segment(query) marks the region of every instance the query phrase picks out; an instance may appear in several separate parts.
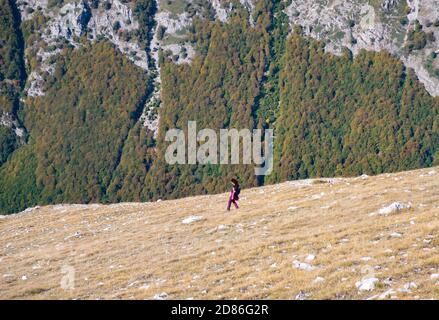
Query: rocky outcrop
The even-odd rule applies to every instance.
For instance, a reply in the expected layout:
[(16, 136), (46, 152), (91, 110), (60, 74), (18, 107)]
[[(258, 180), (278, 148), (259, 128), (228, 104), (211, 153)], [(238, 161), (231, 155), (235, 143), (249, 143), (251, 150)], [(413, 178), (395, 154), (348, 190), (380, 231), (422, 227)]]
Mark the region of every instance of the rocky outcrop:
[[(199, 3), (206, 8), (197, 7), (187, 10), (189, 6), (201, 5), (190, 0), (173, 1), (157, 0), (158, 9), (154, 17), (155, 23), (154, 35), (148, 51), (134, 38), (120, 36), (139, 29), (139, 23), (133, 15), (133, 2), (123, 2), (119, 0), (107, 0), (112, 5), (107, 7), (102, 0), (97, 5), (88, 0), (79, 0), (65, 1), (61, 7), (48, 7), (48, 0), (16, 0), (24, 21), (33, 19), (38, 12), (47, 18), (38, 35), (40, 42), (36, 42), (33, 48), (27, 48), (27, 62), (35, 54), (39, 65), (29, 73), (26, 88), (27, 95), (33, 97), (44, 95), (44, 78), (55, 70), (53, 59), (60, 51), (60, 39), (75, 47), (80, 46), (79, 37), (86, 35), (89, 41), (104, 38), (110, 41), (135, 64), (155, 77), (155, 90), (146, 104), (140, 120), (146, 128), (156, 134), (158, 126), (158, 109), (160, 105), (160, 69), (158, 63), (158, 52), (161, 50), (172, 55), (176, 64), (190, 63), (196, 53), (193, 45), (187, 41), (187, 32), (195, 17), (208, 18), (213, 13), (215, 18), (226, 23), (235, 8), (232, 1), (207, 0)], [(362, 49), (377, 51), (385, 50), (401, 58), (406, 66), (413, 69), (430, 94), (439, 95), (439, 69), (439, 60), (434, 53), (439, 50), (439, 11), (431, 8), (439, 8), (439, 0), (383, 0), (371, 3), (367, 0), (325, 0), (292, 0), (285, 12), (289, 17), (291, 25), (301, 25), (306, 35), (326, 41), (326, 50), (340, 56), (346, 47), (355, 55)], [(417, 23), (421, 24), (424, 32), (430, 32), (435, 36), (422, 49), (406, 52), (408, 35)], [(252, 14), (255, 6), (255, 0), (240, 0), (241, 5)], [(250, 23), (254, 23), (250, 14)], [(152, 64), (155, 70), (149, 70)]]
[(233, 9), (233, 7), (231, 3), (227, 6), (223, 5), (220, 0), (211, 0), (212, 7), (214, 8), (216, 14), (216, 18), (221, 21), (225, 23), (228, 19), (230, 13)]
[(159, 123), (159, 116), (158, 109), (161, 103), (160, 96), (160, 85), (156, 83), (155, 89), (150, 99), (146, 103), (142, 114), (140, 118), (140, 121), (145, 128), (153, 132), (153, 137), (156, 138), (158, 133)]
[(384, 1), (381, 6), (383, 10), (388, 11), (392, 11), (390, 10), (394, 9), (398, 2), (398, 0), (384, 0)]
[[(217, 0), (210, 0), (210, 2), (215, 12), (215, 17), (222, 22), (227, 22), (228, 19), (230, 15), (233, 11), (234, 7), (232, 2)], [(254, 0), (240, 0), (241, 5), (247, 9), (250, 13), (252, 13), (255, 7)], [(250, 22), (253, 26), (254, 22), (253, 19), (252, 14), (249, 15)]]
[(19, 123), (15, 118), (14, 116), (8, 113), (0, 111), (0, 126), (5, 126), (13, 130), (17, 137), (22, 138), (24, 138), (25, 132), (24, 128), (21, 127)]
[[(387, 51), (401, 58), (407, 67), (414, 69), (419, 79), (431, 95), (439, 96), (439, 79), (434, 69), (439, 69), (439, 63), (431, 54), (439, 49), (439, 29), (437, 25), (439, 20), (439, 0), (382, 0), (379, 5), (373, 6), (366, 0), (353, 0), (349, 1), (335, 0), (328, 1), (310, 0), (292, 0), (291, 5), (286, 8), (285, 12), (289, 17), (291, 25), (302, 25), (305, 34), (317, 39), (323, 40), (327, 43), (326, 50), (338, 55), (342, 53), (344, 48), (348, 48), (355, 56), (362, 49), (373, 51)], [(422, 32), (434, 34), (423, 48), (411, 51), (407, 50), (407, 36), (415, 27), (418, 22), (422, 28)]]
[(118, 0), (112, 0), (110, 9), (101, 3), (97, 8), (91, 8), (88, 1), (71, 1), (56, 9), (47, 7), (47, 0), (20, 1), (18, 3), (24, 21), (34, 18), (36, 12), (41, 12), (48, 20), (39, 33), (42, 42), (35, 43), (36, 54), (40, 62), (38, 68), (32, 71), (29, 77), (26, 91), (28, 96), (40, 96), (44, 94), (42, 87), (45, 73), (52, 73), (55, 67), (50, 63), (50, 59), (61, 51), (53, 48), (59, 46), (59, 40), (63, 39), (75, 47), (80, 45), (78, 39), (87, 32), (87, 37), (91, 42), (102, 36), (110, 41), (123, 53), (139, 67), (148, 70), (148, 57), (146, 51), (141, 48), (140, 44), (133, 40), (127, 41), (120, 36), (121, 32), (137, 30), (139, 26), (135, 20), (129, 4), (122, 3)]

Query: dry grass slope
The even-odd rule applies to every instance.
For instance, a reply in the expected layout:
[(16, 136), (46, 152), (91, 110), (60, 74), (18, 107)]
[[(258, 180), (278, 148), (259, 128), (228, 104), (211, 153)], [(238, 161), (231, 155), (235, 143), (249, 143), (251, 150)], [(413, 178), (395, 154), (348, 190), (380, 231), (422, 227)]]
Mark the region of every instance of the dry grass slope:
[[(154, 203), (133, 203), (110, 205), (62, 205), (39, 208), (0, 219), (0, 298), (7, 299), (124, 299), (181, 298), (232, 299), (236, 298), (289, 299), (439, 299), (439, 168), (349, 179), (326, 179), (291, 182), (243, 191), (240, 210), (227, 213), (225, 209), (227, 195), (204, 196)], [(396, 201), (409, 204), (410, 208), (381, 216), (378, 211)], [(74, 270), (74, 288), (65, 290), (60, 285), (66, 270)], [(181, 221), (193, 215), (203, 219), (186, 224)], [(357, 286), (364, 279), (364, 288), (372, 291), (360, 291)]]

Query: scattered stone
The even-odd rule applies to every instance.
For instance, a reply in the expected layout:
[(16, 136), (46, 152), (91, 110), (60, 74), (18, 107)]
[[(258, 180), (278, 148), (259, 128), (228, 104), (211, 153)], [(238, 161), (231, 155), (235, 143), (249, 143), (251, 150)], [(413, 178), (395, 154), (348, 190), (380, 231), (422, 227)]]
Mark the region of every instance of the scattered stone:
[(325, 282), (325, 279), (322, 277), (318, 277), (314, 279), (313, 283), (316, 284), (320, 284)]
[(373, 278), (367, 278), (360, 281), (356, 282), (356, 286), (359, 291), (373, 291), (375, 288), (375, 284), (379, 281), (377, 278), (371, 277)]
[(410, 283), (406, 283), (403, 287), (398, 290), (400, 292), (406, 293), (410, 293), (411, 291), (411, 289), (417, 289), (417, 284), (414, 282), (408, 282)]
[(23, 212), (26, 213), (32, 212), (40, 209), (42, 207), (38, 206), (36, 206), (34, 207), (25, 209)]
[(66, 241), (72, 238), (80, 238), (82, 236), (81, 232), (78, 231), (76, 232), (72, 235), (68, 236), (64, 238), (64, 241)]
[(397, 232), (394, 232), (390, 234), (391, 237), (396, 238), (401, 238), (402, 236), (403, 235)]
[(399, 202), (395, 202), (390, 205), (386, 207), (381, 208), (378, 212), (379, 215), (387, 215), (389, 214), (401, 212), (401, 211), (410, 209), (412, 205)]
[(199, 221), (203, 219), (203, 217), (199, 216), (190, 216), (188, 217), (183, 220), (182, 221), (183, 224), (191, 224), (191, 223)]
[(392, 289), (390, 289), (386, 291), (378, 296), (378, 299), (387, 299), (392, 298), (392, 299), (396, 298), (396, 291)]
[(293, 266), (297, 269), (303, 270), (306, 271), (311, 271), (315, 269), (316, 268), (307, 263), (301, 262), (297, 260), (294, 260), (293, 262)]
[(164, 292), (154, 295), (153, 299), (156, 300), (166, 300), (168, 298), (168, 294), (165, 292)]
[(307, 299), (310, 295), (311, 294), (304, 292), (302, 289), (295, 297), (296, 300), (303, 300)]
[(311, 254), (309, 254), (305, 259), (305, 261), (309, 262), (313, 261), (316, 257), (315, 255)]

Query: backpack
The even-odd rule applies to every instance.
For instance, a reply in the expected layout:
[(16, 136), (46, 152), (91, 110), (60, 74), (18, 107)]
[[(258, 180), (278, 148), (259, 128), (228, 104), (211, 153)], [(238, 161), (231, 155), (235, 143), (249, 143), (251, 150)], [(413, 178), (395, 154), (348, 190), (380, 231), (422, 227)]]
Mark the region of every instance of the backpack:
[(235, 200), (239, 200), (239, 196), (240, 192), (241, 191), (239, 186), (235, 188), (234, 198)]

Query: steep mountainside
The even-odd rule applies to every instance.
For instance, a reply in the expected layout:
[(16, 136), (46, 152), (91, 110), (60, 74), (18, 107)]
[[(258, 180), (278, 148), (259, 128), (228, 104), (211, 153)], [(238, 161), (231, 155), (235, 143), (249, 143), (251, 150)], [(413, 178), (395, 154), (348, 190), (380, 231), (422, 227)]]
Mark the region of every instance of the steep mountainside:
[(8, 156), (19, 146), (23, 139), (24, 131), (16, 117), (18, 109), (18, 97), (21, 89), (24, 83), (25, 75), (23, 56), (23, 41), (19, 25), (20, 21), (18, 11), (12, 1), (6, 0), (1, 0), (0, 3), (0, 96), (0, 166), (6, 161)]
[(227, 194), (204, 196), (152, 203), (129, 203), (106, 205), (59, 205), (33, 208), (19, 214), (0, 217), (0, 299), (374, 299), (439, 299), (439, 168), (434, 168), (373, 177), (341, 178), (294, 181), (242, 191), (239, 210), (225, 211)]
[[(439, 97), (439, 59), (436, 52), (439, 48), (439, 9), (436, 0), (352, 0), (348, 1), (244, 0), (0, 0), (0, 213), (16, 212), (35, 204), (141, 201), (219, 192), (223, 192), (230, 177), (237, 176), (249, 186), (307, 177), (370, 174), (432, 166), (439, 163)], [(169, 165), (164, 162), (165, 134), (169, 128), (186, 128), (187, 120), (196, 120), (199, 128), (273, 128), (276, 134), (274, 173), (266, 178), (253, 176), (253, 165)]]

